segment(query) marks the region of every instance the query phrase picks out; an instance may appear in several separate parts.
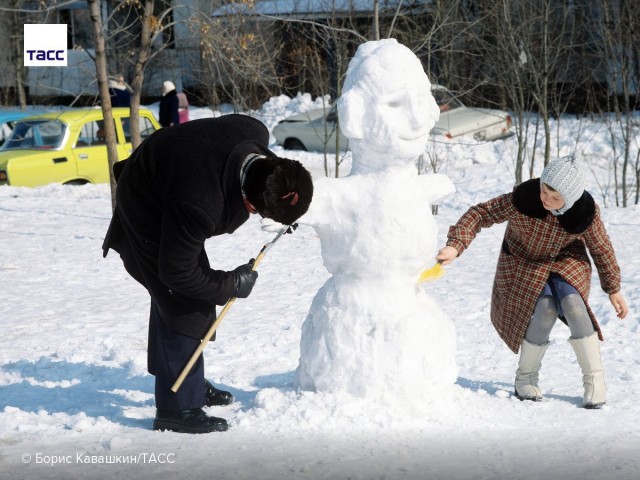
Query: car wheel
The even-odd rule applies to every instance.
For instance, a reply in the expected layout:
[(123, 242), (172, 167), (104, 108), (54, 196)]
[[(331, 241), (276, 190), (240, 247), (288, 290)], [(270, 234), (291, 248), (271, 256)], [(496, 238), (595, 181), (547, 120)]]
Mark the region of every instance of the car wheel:
[(288, 138), (284, 143), (284, 148), (290, 150), (296, 150), (307, 151), (307, 150), (304, 144), (299, 140), (295, 138)]
[(88, 183), (86, 180), (78, 179), (74, 180), (72, 180), (64, 183), (64, 185), (84, 185)]

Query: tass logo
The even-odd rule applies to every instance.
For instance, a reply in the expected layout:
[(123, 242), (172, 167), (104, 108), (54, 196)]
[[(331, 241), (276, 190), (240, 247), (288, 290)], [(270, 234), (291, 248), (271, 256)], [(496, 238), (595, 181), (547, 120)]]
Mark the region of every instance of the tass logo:
[(67, 66), (67, 24), (24, 24), (24, 66)]

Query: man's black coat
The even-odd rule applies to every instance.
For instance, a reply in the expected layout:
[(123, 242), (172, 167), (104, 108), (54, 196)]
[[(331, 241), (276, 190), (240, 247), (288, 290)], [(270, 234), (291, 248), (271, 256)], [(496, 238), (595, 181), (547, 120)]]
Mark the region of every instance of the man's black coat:
[(269, 154), (268, 145), (269, 135), (265, 126), (259, 121), (245, 115), (228, 115), (213, 119), (200, 119), (157, 131), (145, 140), (124, 163), (117, 185), (116, 208), (103, 245), (104, 257), (110, 248), (119, 252), (127, 271), (147, 289), (159, 307), (163, 318), (170, 319), (171, 327), (179, 333), (201, 339), (215, 318), (215, 305), (222, 305), (232, 296), (234, 288), (233, 274), (211, 269), (204, 247), (205, 240), (210, 237), (233, 232), (249, 218), (241, 192), (240, 171), (243, 160), (251, 153)]

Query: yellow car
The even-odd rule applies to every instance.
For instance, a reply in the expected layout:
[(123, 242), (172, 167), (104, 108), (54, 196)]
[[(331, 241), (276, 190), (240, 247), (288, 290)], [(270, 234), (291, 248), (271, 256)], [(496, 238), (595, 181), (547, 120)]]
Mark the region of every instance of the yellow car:
[[(100, 107), (46, 113), (23, 119), (16, 124), (13, 131), (0, 150), (0, 185), (27, 186), (31, 187), (53, 183), (76, 184), (109, 182), (109, 174), (103, 115)], [(129, 127), (130, 123), (130, 110), (126, 108), (113, 108), (113, 113), (117, 139), (118, 160), (128, 158), (132, 150)], [(150, 110), (140, 108), (139, 117), (140, 131), (143, 139), (161, 127)]]

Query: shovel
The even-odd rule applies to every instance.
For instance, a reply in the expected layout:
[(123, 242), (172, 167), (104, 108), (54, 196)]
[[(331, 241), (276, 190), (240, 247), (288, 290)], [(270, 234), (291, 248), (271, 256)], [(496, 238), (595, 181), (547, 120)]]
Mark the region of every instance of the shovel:
[(435, 265), (429, 268), (422, 271), (419, 276), (417, 283), (421, 283), (435, 280), (443, 276), (446, 272), (442, 265), (442, 264), (439, 260)]
[[(214, 322), (206, 333), (204, 337), (181, 372), (171, 389), (175, 393), (177, 392), (195, 363), (214, 334), (220, 323), (235, 301), (237, 297), (232, 297), (226, 303)], [(297, 228), (297, 224), (283, 227), (273, 239), (263, 246), (253, 263), (252, 270), (256, 270), (258, 266), (268, 251), (277, 241), (281, 236), (287, 233), (291, 233)]]

